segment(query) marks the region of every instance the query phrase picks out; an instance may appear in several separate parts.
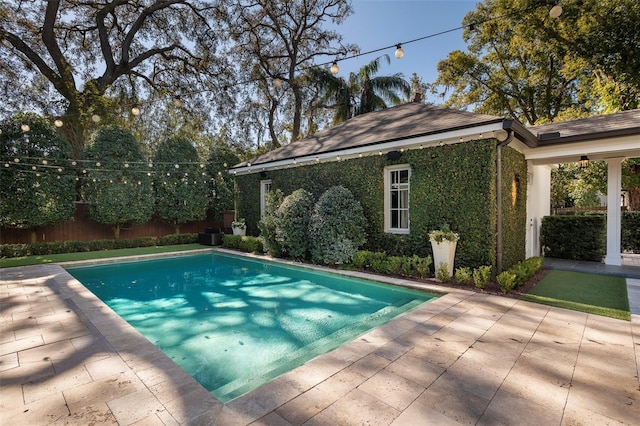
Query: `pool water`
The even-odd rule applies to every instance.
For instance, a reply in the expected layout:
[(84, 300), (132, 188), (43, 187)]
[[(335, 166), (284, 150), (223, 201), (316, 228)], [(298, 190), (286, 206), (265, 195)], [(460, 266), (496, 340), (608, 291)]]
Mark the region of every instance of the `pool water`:
[(220, 400), (227, 402), (312, 359), (341, 345), (437, 296), (429, 293), (273, 263), (217, 253), (201, 254), (132, 262), (122, 262), (66, 269), (70, 273)]

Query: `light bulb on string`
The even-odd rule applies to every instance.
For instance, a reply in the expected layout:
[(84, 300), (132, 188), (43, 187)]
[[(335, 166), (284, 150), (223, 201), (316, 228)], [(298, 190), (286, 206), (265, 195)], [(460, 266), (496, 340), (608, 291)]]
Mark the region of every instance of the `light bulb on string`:
[(139, 106), (136, 104), (134, 104), (131, 109), (131, 113), (135, 116), (136, 116), (140, 115), (140, 111), (141, 113)]
[(63, 127), (64, 123), (63, 122), (60, 118), (56, 118), (54, 121), (54, 126), (58, 128), (59, 128)]
[(555, 18), (559, 18), (563, 11), (562, 7), (559, 3), (558, 1), (551, 1), (552, 5), (553, 5), (549, 12), (550, 17)]
[(183, 106), (183, 102), (180, 97), (179, 95), (176, 95), (173, 100), (173, 103), (175, 107), (180, 108)]
[(280, 88), (282, 85), (282, 80), (278, 77), (276, 77), (273, 81), (274, 85), (276, 88)]
[(339, 70), (339, 67), (336, 61), (334, 61), (330, 68), (330, 72), (334, 75), (338, 74)]
[(100, 115), (97, 114), (93, 114), (91, 118), (94, 123), (97, 123), (101, 121), (101, 119)]
[(395, 58), (397, 59), (401, 59), (403, 58), (405, 53), (403, 49), (401, 44), (397, 44), (395, 53), (394, 54)]
[(29, 132), (30, 130), (30, 126), (26, 123), (22, 123), (21, 126), (21, 130), (24, 132)]

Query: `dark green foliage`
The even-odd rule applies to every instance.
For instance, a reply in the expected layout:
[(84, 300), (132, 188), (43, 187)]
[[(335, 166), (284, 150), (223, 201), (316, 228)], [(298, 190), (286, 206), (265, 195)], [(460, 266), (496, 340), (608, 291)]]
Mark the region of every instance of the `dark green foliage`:
[(252, 253), (261, 254), (265, 253), (264, 247), (261, 239), (257, 237), (247, 236), (242, 236), (226, 234), (223, 237), (222, 245), (226, 248)]
[(184, 234), (171, 234), (161, 237), (157, 238), (157, 245), (162, 246), (168, 245), (189, 244), (198, 242), (198, 234), (194, 233), (186, 233)]
[(234, 165), (240, 162), (240, 158), (236, 155), (228, 142), (222, 138), (216, 138), (213, 142), (207, 164), (207, 173), (210, 178), (209, 183), (209, 189), (208, 193), (211, 198), (210, 207), (215, 217), (221, 218), (225, 210), (234, 210), (234, 177), (228, 173), (228, 169)]
[[(0, 196), (0, 226), (32, 229), (72, 218), (75, 207), (75, 173), (70, 160), (71, 146), (44, 119), (34, 114), (20, 114), (0, 124)], [(24, 132), (21, 128), (22, 123), (29, 125), (30, 131)]]
[(0, 257), (4, 258), (56, 254), (86, 252), (129, 248), (163, 246), (168, 245), (188, 244), (197, 242), (197, 234), (191, 233), (187, 234), (173, 234), (158, 238), (154, 237), (142, 237), (130, 239), (115, 240), (75, 241), (40, 242), (32, 244), (12, 244), (0, 245)]
[(502, 201), (502, 235), (503, 250), (502, 263), (502, 269), (506, 270), (525, 258), (526, 236), (526, 209), (527, 167), (522, 154), (509, 147), (503, 147), (502, 152), (502, 190), (503, 194)]
[(112, 226), (114, 230), (114, 238), (118, 240), (120, 230), (126, 223), (144, 223), (151, 218), (154, 208), (154, 200), (151, 179), (145, 172), (148, 166), (137, 142), (131, 133), (124, 129), (115, 126), (111, 126), (99, 130), (87, 148), (85, 158), (92, 161), (91, 168), (86, 167), (86, 177), (84, 181), (84, 195), (89, 205), (89, 212), (92, 219), (99, 223)]
[(541, 240), (545, 257), (594, 261), (600, 262), (605, 252), (605, 217), (601, 215), (587, 215), (583, 216), (547, 216), (542, 219)]
[(265, 212), (265, 216), (259, 220), (258, 224), (263, 242), (265, 251), (272, 256), (277, 257), (281, 257), (283, 253), (282, 247), (281, 246), (277, 239), (277, 222), (276, 213), (278, 208), (284, 199), (284, 195), (280, 189), (277, 189), (266, 195)]
[(209, 205), (209, 185), (208, 178), (204, 175), (204, 168), (200, 166), (198, 153), (191, 140), (181, 137), (172, 137), (160, 143), (153, 158), (154, 172), (154, 189), (156, 212), (162, 220), (174, 226), (177, 234), (181, 225), (185, 223), (204, 219)]
[[(367, 241), (363, 247), (371, 251), (383, 251), (391, 255), (425, 257), (432, 254), (427, 232), (436, 229), (445, 221), (460, 235), (456, 253), (456, 266), (476, 267), (480, 265), (495, 265), (495, 232), (496, 228), (495, 175), (496, 140), (485, 140), (406, 151), (398, 161), (390, 161), (379, 155), (342, 161), (293, 167), (269, 172), (267, 178), (272, 180), (272, 186), (288, 194), (302, 187), (318, 197), (331, 186), (341, 185), (349, 189), (360, 203), (368, 222), (366, 226)], [(508, 191), (504, 191), (507, 204), (503, 229), (503, 266), (509, 266), (524, 258), (526, 223), (525, 215), (526, 185), (526, 168), (522, 156), (510, 148), (503, 148), (503, 170)], [(407, 235), (384, 234), (384, 167), (393, 164), (409, 164), (411, 168), (411, 233)], [(249, 233), (258, 232), (250, 227), (260, 219), (259, 205), (260, 179), (265, 179), (256, 174), (237, 176), (239, 191), (237, 201), (238, 214), (248, 219)], [(511, 206), (511, 178), (517, 174), (520, 182), (515, 207)]]
[(623, 212), (621, 220), (622, 236), (621, 234), (622, 242), (622, 250), (627, 250), (636, 253), (640, 253), (640, 212)]
[(356, 251), (366, 240), (365, 228), (367, 222), (360, 202), (355, 199), (351, 191), (342, 186), (336, 186), (329, 189), (322, 194), (315, 205), (310, 219), (308, 232), (310, 244), (311, 259), (315, 262), (326, 264), (350, 263)]
[(313, 195), (310, 192), (300, 189), (285, 197), (275, 213), (276, 231), (276, 238), (284, 254), (295, 259), (304, 259), (307, 255), (309, 247), (309, 227), (310, 217), (313, 211), (314, 205)]

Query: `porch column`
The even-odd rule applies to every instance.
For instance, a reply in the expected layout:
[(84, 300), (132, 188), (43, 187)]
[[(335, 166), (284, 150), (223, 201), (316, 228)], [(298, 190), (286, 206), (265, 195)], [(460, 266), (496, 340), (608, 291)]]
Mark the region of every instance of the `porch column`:
[(620, 200), (621, 192), (621, 164), (623, 158), (606, 159), (608, 169), (607, 178), (608, 182), (607, 195), (607, 250), (605, 260), (605, 264), (612, 265), (621, 265), (621, 204)]
[(527, 190), (527, 226), (525, 254), (527, 258), (541, 255), (540, 237), (541, 223), (543, 217), (550, 215), (551, 211), (550, 206), (550, 179), (552, 166), (546, 165), (534, 165), (528, 161)]

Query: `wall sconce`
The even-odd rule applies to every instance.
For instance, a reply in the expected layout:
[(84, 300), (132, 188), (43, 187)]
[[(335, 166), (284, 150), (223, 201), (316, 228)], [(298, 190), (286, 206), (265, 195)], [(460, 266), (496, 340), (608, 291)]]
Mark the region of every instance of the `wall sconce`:
[(401, 152), (394, 150), (395, 151), (390, 151), (386, 154), (387, 160), (397, 160), (401, 158)]
[(582, 169), (587, 168), (589, 164), (589, 160), (587, 156), (583, 154), (578, 162), (580, 169)]

